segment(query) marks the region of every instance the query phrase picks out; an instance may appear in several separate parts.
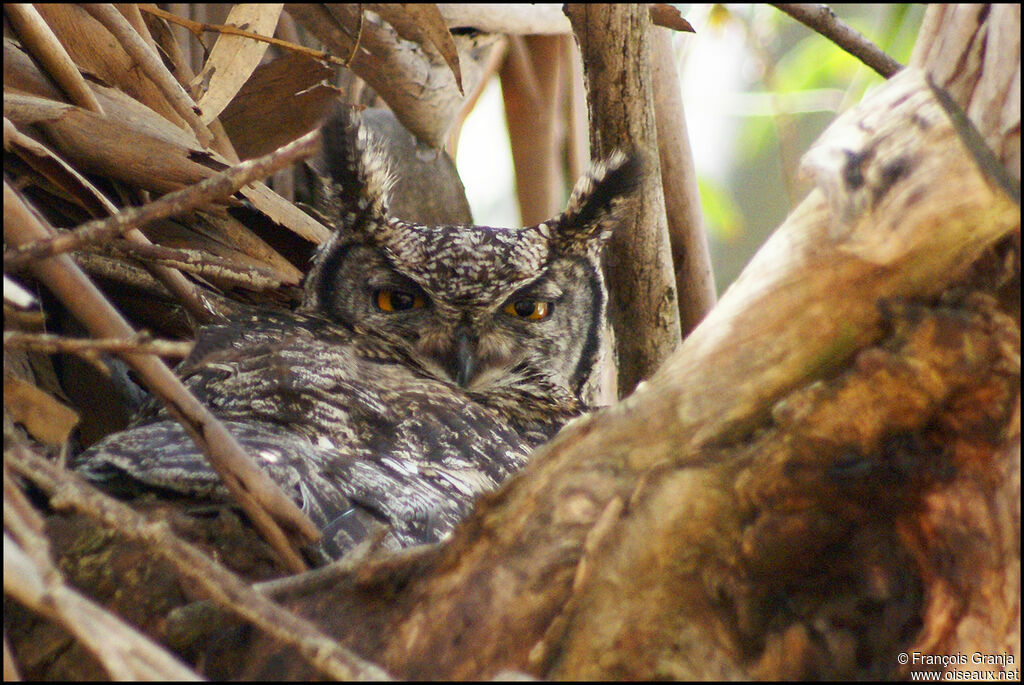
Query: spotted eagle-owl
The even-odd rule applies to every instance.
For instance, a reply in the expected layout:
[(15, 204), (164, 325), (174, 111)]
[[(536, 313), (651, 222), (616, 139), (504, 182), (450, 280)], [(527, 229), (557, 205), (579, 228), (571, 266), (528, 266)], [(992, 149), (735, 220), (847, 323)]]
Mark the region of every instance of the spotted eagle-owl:
[[(564, 214), (538, 225), (517, 229), (476, 226), (425, 226), (388, 216), (389, 173), (382, 154), (354, 112), (334, 116), (322, 129), (332, 186), (334, 234), (318, 251), (304, 285), (304, 299), (296, 313), (260, 310), (200, 329), (193, 351), (177, 370), (187, 386), (228, 428), (256, 461), (324, 531), (323, 551), (337, 557), (377, 530), (390, 548), (440, 540), (466, 514), (476, 495), (492, 489), (525, 464), (530, 452), (587, 408), (583, 392), (595, 364), (605, 315), (606, 294), (598, 254), (625, 211), (642, 169), (636, 154), (615, 153), (577, 184)], [(81, 455), (75, 468), (94, 481), (162, 489), (198, 498), (226, 498), (228, 494), (184, 430), (154, 403), (124, 432), (110, 436)]]

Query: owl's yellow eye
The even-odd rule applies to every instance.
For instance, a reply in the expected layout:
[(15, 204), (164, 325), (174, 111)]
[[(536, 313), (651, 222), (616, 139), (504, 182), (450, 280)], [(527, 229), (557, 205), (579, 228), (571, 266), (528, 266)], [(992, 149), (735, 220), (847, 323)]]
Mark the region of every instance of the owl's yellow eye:
[(404, 311), (423, 307), (427, 304), (421, 295), (398, 290), (381, 289), (374, 292), (374, 300), (379, 310), (386, 312), (393, 312)]
[(522, 299), (507, 303), (503, 309), (504, 313), (518, 318), (522, 318), (536, 321), (544, 319), (550, 315), (552, 308), (552, 304), (546, 301), (529, 299)]

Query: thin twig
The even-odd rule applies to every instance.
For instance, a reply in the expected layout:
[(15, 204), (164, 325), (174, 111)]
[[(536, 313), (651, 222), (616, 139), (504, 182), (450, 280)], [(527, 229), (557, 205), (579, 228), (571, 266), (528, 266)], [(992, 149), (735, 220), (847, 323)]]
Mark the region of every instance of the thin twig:
[(350, 66), (352, 62), (355, 58), (362, 39), (364, 26), (364, 14), (360, 7), (359, 16), (359, 20), (358, 27), (355, 39), (353, 43), (351, 51), (345, 63), (346, 67)]
[(273, 637), (293, 646), (320, 672), (339, 680), (388, 679), (387, 675), (382, 669), (364, 660), (323, 633), (312, 623), (288, 611), (251, 587), (232, 572), (174, 534), (165, 521), (152, 521), (96, 489), (80, 478), (63, 470), (21, 445), (16, 445), (5, 453), (5, 463), (51, 496), (51, 506), (77, 511), (115, 531), (126, 539), (142, 544), (168, 561), (184, 581), (202, 589), (208, 597), (219, 605), (249, 621)]
[[(77, 639), (100, 663), (112, 678), (123, 680), (199, 680), (197, 674), (183, 664), (173, 655), (121, 619), (68, 586), (52, 561), (42, 519), (31, 506), (21, 490), (15, 483), (11, 473), (17, 467), (8, 463), (8, 455), (29, 451), (20, 444), (12, 448), (6, 448), (6, 435), (3, 473), (4, 503), (4, 592), (29, 609), (58, 623)], [(5, 679), (9, 676), (5, 662)], [(5, 634), (5, 652), (8, 647)]]
[[(161, 360), (150, 355), (129, 354), (124, 358), (152, 392), (164, 401), (169, 412), (193, 439), (235, 499), (267, 541), (293, 571), (305, 570), (307, 566), (278, 524), (285, 524), (301, 541), (313, 541), (319, 538), (319, 530), (269, 476), (259, 469), (231, 433), (182, 383)], [(127, 338), (134, 335), (134, 330), (66, 254), (32, 263), (35, 274), (84, 326), (95, 337)], [(5, 180), (4, 187), (4, 233), (8, 242), (17, 245), (51, 235), (53, 230), (44, 224)]]
[(28, 333), (17, 331), (4, 331), (3, 344), (6, 349), (25, 349), (49, 354), (60, 353), (77, 354), (83, 356), (96, 358), (101, 354), (112, 354), (122, 356), (126, 354), (152, 354), (162, 357), (181, 359), (189, 355), (193, 346), (191, 342), (152, 339), (145, 332), (129, 339), (93, 339), (71, 338), (52, 334)]
[(141, 10), (148, 13), (185, 28), (198, 38), (201, 32), (213, 32), (244, 37), (274, 45), (290, 51), (302, 54), (317, 60), (323, 60), (341, 66), (348, 66), (349, 62), (324, 51), (315, 50), (295, 43), (248, 31), (229, 25), (198, 22), (175, 15), (160, 9), (152, 5), (140, 5)]
[(891, 57), (860, 33), (838, 18), (829, 6), (814, 4), (781, 4), (773, 3), (773, 6), (827, 38), (887, 79), (902, 69), (902, 65)]
[(319, 131), (313, 131), (290, 143), (264, 156), (243, 162), (196, 184), (163, 196), (147, 205), (125, 208), (116, 215), (87, 222), (68, 233), (32, 242), (4, 253), (4, 269), (17, 268), (33, 260), (78, 249), (87, 242), (97, 242), (117, 237), (133, 228), (139, 228), (158, 220), (184, 213), (204, 204), (229, 196), (248, 183), (265, 177), (315, 152), (320, 141)]
[(250, 289), (266, 290), (279, 287), (283, 282), (270, 270), (257, 267), (238, 266), (225, 259), (211, 255), (202, 250), (173, 248), (151, 244), (140, 244), (129, 241), (115, 239), (101, 243), (84, 245), (83, 249), (113, 257), (133, 259), (174, 268), (186, 272), (201, 276), (221, 279)]

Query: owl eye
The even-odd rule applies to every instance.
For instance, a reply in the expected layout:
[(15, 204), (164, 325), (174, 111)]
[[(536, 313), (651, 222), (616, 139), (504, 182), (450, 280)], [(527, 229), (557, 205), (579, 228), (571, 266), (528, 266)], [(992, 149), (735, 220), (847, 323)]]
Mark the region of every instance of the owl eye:
[(399, 290), (380, 289), (374, 292), (374, 301), (379, 310), (386, 312), (396, 312), (425, 307), (426, 303), (424, 297), (420, 295)]
[(525, 299), (522, 299), (507, 303), (503, 309), (504, 313), (514, 317), (527, 319), (536, 321), (546, 319), (550, 314), (552, 310), (552, 303), (543, 300)]

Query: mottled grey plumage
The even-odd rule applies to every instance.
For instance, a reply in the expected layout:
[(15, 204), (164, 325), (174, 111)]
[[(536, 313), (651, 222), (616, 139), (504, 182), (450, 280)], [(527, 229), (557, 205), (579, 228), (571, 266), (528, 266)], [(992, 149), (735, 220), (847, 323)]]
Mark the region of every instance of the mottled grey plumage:
[[(259, 310), (201, 330), (193, 352), (178, 370), (186, 384), (230, 429), (262, 468), (325, 530), (325, 550), (337, 557), (376, 529), (386, 527), (385, 542), (392, 547), (435, 541), (449, 532), (479, 494), (491, 489), (523, 465), (531, 451), (586, 408), (584, 389), (594, 367), (604, 320), (605, 290), (597, 259), (640, 175), (637, 157), (616, 153), (577, 185), (566, 212), (549, 222), (519, 230), (478, 226), (424, 226), (388, 218), (388, 170), (357, 116), (344, 111), (324, 126), (325, 145), (344, 152), (328, 161), (337, 201), (330, 212), (338, 232), (317, 252), (297, 314)], [(80, 456), (76, 468), (94, 480), (158, 487), (192, 497), (224, 498), (227, 494), (183, 429), (154, 404), (129, 430), (107, 438)]]

